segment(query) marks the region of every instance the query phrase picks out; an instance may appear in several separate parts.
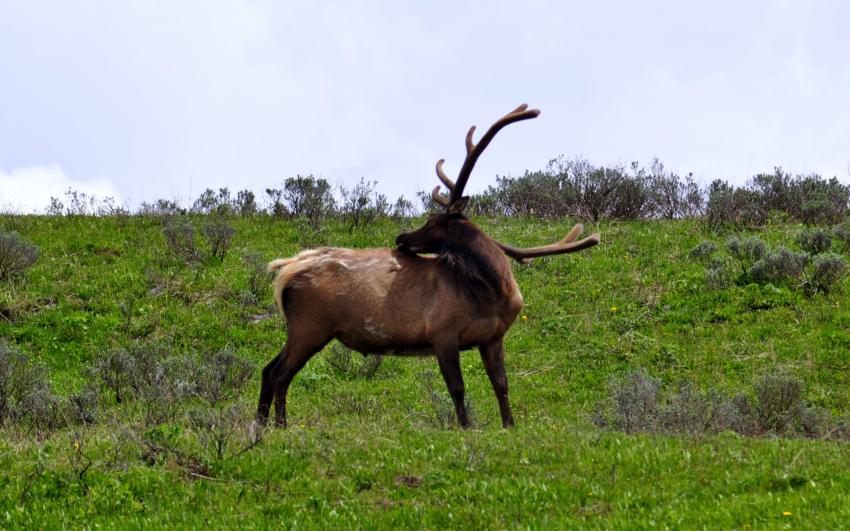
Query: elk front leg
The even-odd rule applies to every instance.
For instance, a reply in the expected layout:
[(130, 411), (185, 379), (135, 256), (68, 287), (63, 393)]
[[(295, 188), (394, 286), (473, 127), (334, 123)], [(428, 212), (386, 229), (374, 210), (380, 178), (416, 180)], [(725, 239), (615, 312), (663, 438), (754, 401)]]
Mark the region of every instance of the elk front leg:
[(508, 428), (514, 425), (512, 414), (508, 398), (508, 384), (504, 364), (504, 349), (502, 337), (490, 343), (480, 346), (479, 348), (483, 363), (492, 385), (499, 404), (503, 427)]
[(460, 354), (458, 346), (456, 344), (435, 347), (436, 355), (440, 369), (445, 381), (454, 404), (458, 420), (461, 426), (465, 428), (469, 427), (469, 422), (464, 397), (465, 392), (463, 379), (460, 366)]

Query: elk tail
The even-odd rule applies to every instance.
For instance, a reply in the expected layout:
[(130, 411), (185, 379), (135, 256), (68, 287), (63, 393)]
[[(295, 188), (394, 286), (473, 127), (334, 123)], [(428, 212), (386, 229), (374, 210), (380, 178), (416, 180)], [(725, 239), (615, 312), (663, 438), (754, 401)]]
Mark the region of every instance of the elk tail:
[(267, 271), (277, 274), (274, 286), (274, 295), (277, 306), (282, 316), (285, 318), (285, 316), (282, 299), (283, 290), (288, 279), (284, 273), (287, 266), (296, 260), (292, 258), (286, 259), (277, 259), (272, 261), (267, 264)]

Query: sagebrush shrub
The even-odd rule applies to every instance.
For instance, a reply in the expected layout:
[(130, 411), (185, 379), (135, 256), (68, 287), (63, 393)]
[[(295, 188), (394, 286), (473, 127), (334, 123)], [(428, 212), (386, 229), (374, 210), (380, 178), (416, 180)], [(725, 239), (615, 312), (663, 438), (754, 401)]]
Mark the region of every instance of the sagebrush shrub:
[(715, 243), (707, 240), (702, 242), (693, 248), (689, 253), (689, 257), (693, 259), (704, 260), (710, 257), (717, 251), (717, 247)]
[(847, 220), (842, 223), (837, 225), (832, 228), (832, 235), (838, 240), (844, 243), (845, 247), (850, 251), (850, 220)]
[(349, 233), (358, 227), (364, 227), (377, 218), (386, 216), (390, 211), (386, 196), (376, 192), (377, 181), (368, 181), (362, 177), (359, 183), (350, 188), (340, 185), (339, 190), (342, 199), (340, 213), (349, 224)]
[(306, 217), (309, 221), (314, 230), (318, 230), (325, 218), (336, 212), (336, 204), (330, 183), (326, 179), (316, 178), (312, 175), (304, 176), (299, 176), (287, 178), (284, 183), (284, 188), (282, 192), (282, 200), (287, 212), (294, 217)]
[(194, 395), (199, 397), (211, 404), (216, 404), (232, 398), (243, 389), (253, 373), (254, 365), (250, 360), (235, 353), (232, 348), (227, 347), (217, 352), (198, 355), (193, 365), (194, 369), (190, 377), (194, 387)]
[(746, 394), (741, 393), (733, 396), (723, 401), (716, 411), (713, 421), (713, 431), (719, 431), (730, 430), (745, 436), (755, 436), (760, 434), (762, 430), (759, 425), (755, 407), (751, 398)]
[(783, 433), (794, 430), (795, 424), (805, 406), (803, 399), (803, 382), (792, 376), (784, 374), (767, 374), (758, 379), (754, 384), (755, 402), (755, 408), (760, 428), (764, 431)]
[(754, 263), (763, 258), (767, 251), (767, 247), (764, 241), (757, 237), (750, 237), (744, 238), (732, 237), (727, 242), (727, 248), (731, 253), (733, 257), (737, 259), (740, 265), (742, 275), (746, 276)]
[(613, 380), (609, 385), (607, 398), (597, 403), (593, 421), (597, 426), (631, 434), (641, 432), (696, 435), (731, 430), (745, 436), (759, 436), (767, 434), (794, 436), (842, 438), (850, 437), (850, 424), (844, 419), (836, 419), (826, 410), (812, 406), (803, 397), (803, 381), (783, 373), (769, 373), (755, 380), (751, 393), (739, 393), (727, 398), (713, 388), (703, 393), (688, 383), (681, 384), (678, 391), (673, 393), (662, 387), (660, 381), (649, 376), (644, 369), (638, 369)]
[(25, 271), (37, 261), (39, 253), (38, 248), (34, 245), (22, 240), (18, 234), (14, 232), (6, 232), (0, 228), (0, 281), (6, 281), (23, 275)]
[[(335, 341), (327, 351), (326, 359), (329, 364), (335, 371), (341, 375), (349, 378), (358, 377), (372, 378), (375, 374), (383, 361), (383, 356), (377, 355), (361, 356), (356, 354), (350, 349)], [(358, 358), (364, 358), (359, 361)]]
[(68, 419), (65, 401), (54, 393), (43, 367), (32, 363), (16, 345), (0, 339), (0, 426), (7, 423), (28, 424), (40, 431), (52, 430), (63, 425)]
[(201, 254), (198, 249), (196, 243), (196, 232), (191, 220), (182, 216), (167, 219), (164, 226), (163, 231), (168, 249), (175, 256), (187, 262), (198, 262), (201, 258)]
[(116, 397), (116, 401), (132, 401), (148, 425), (154, 425), (174, 420), (180, 411), (182, 402), (191, 397), (199, 398), (213, 405), (217, 405), (233, 397), (242, 390), (253, 372), (253, 363), (226, 347), (217, 352), (191, 354), (174, 352), (166, 346), (156, 343), (138, 342), (126, 347), (106, 351), (95, 358), (91, 375), (95, 387), (106, 388)]
[(711, 426), (714, 402), (713, 397), (704, 394), (686, 382), (680, 385), (679, 391), (668, 398), (665, 404), (658, 409), (658, 428), (664, 433), (679, 433), (698, 434), (703, 433)]
[(784, 247), (780, 247), (774, 251), (770, 251), (752, 265), (749, 270), (749, 278), (757, 282), (770, 282), (777, 283), (789, 280), (798, 280), (802, 277), (806, 267), (809, 262), (809, 256), (804, 253), (796, 253)]
[(203, 234), (207, 242), (210, 257), (223, 261), (227, 254), (231, 246), (233, 237), (236, 231), (226, 220), (222, 215), (213, 215), (205, 218), (201, 228)]
[(819, 229), (805, 230), (798, 233), (795, 239), (800, 248), (812, 255), (816, 255), (828, 251), (832, 244), (832, 238), (827, 230), (818, 228)]
[(267, 261), (262, 258), (258, 253), (248, 252), (243, 257), (243, 261), (248, 271), (248, 291), (255, 302), (260, 302), (266, 299), (273, 276), (267, 269)]
[(189, 377), (192, 361), (186, 357), (176, 355), (163, 345), (152, 343), (136, 342), (125, 348), (120, 348), (107, 351), (95, 358), (91, 375), (97, 387), (106, 387), (114, 393), (117, 401), (132, 400), (143, 415), (145, 422), (150, 425), (172, 420), (176, 417), (181, 400), (192, 395), (194, 388)]
[(609, 386), (609, 400), (604, 411), (600, 410), (594, 420), (598, 425), (631, 434), (639, 432), (654, 432), (659, 425), (658, 410), (660, 380), (650, 377), (644, 369), (639, 369), (611, 382)]
[(833, 253), (826, 253), (818, 255), (814, 258), (810, 282), (812, 290), (828, 293), (833, 287), (846, 273), (846, 263), (842, 257)]

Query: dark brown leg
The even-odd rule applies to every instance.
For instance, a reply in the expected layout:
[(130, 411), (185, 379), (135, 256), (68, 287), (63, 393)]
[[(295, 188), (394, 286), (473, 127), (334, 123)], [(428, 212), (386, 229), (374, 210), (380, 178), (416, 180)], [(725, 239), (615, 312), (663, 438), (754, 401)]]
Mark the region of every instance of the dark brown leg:
[(276, 368), (285, 356), (285, 346), (274, 359), (266, 365), (262, 372), (262, 380), (259, 401), (256, 418), (259, 424), (266, 425), (274, 393), (274, 381), (273, 377)]
[(504, 364), (504, 348), (502, 338), (500, 338), (496, 341), (479, 347), (483, 363), (490, 380), (499, 403), (503, 427), (508, 428), (514, 425), (512, 414), (508, 398), (508, 384)]
[(464, 397), (465, 392), (463, 379), (460, 367), (460, 354), (456, 345), (439, 348), (435, 348), (439, 366), (454, 404), (458, 420), (461, 426), (465, 428), (469, 427), (469, 422)]
[(286, 427), (286, 397), (290, 384), (297, 373), (302, 369), (309, 359), (323, 348), (329, 340), (324, 338), (320, 340), (312, 339), (310, 343), (303, 341), (296, 341), (291, 335), (285, 348), (286, 356), (280, 360), (276, 367), (270, 372), (273, 383), (275, 408), (276, 415), (275, 420), (277, 426)]

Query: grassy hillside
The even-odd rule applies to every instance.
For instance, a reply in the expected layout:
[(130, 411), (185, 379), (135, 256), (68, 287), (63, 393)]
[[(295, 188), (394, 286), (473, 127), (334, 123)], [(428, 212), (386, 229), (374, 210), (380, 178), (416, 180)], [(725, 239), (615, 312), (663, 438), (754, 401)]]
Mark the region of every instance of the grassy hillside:
[[(419, 221), (383, 221), (352, 232), (332, 224), (317, 233), (300, 224), (264, 218), (230, 220), (237, 231), (224, 261), (207, 258), (188, 264), (170, 252), (157, 218), (3, 217), (0, 225), (38, 246), (42, 255), (23, 283), (3, 284), (0, 293), (0, 335), (45, 368), (58, 394), (71, 395), (87, 385), (93, 364), (107, 352), (136, 344), (156, 344), (174, 353), (202, 357), (226, 350), (252, 362), (251, 379), (234, 399), (214, 405), (217, 412), (239, 412), (223, 451), (212, 441), (215, 429), (192, 420), (198, 400), (186, 399), (166, 422), (146, 422), (144, 408), (102, 390), (95, 423), (48, 431), (9, 422), (0, 431), (0, 521), (3, 527), (105, 526), (266, 527), (515, 527), (781, 526), (838, 527), (850, 516), (849, 448), (847, 443), (798, 437), (743, 437), (732, 432), (703, 436), (627, 434), (595, 428), (590, 421), (612, 378), (641, 367), (670, 386), (686, 381), (730, 395), (748, 389), (761, 375), (780, 371), (805, 382), (805, 399), (835, 416), (847, 414), (850, 395), (850, 291), (845, 278), (829, 293), (810, 295), (790, 284), (736, 284), (720, 289), (707, 286), (704, 264), (688, 255), (703, 240), (713, 240), (721, 249), (730, 234), (713, 234), (691, 221), (601, 224), (602, 243), (588, 252), (536, 260), (531, 266), (514, 266), (527, 306), (506, 338), (506, 362), (517, 429), (501, 430), (497, 404), (476, 351), (465, 352), (462, 364), (475, 427), (466, 431), (454, 428), (447, 394), (433, 358), (386, 358), (372, 375), (357, 373), (362, 360), (330, 347), (307, 365), (289, 389), (289, 430), (269, 430), (259, 438), (249, 425), (258, 392), (260, 368), (280, 349), (286, 335), (267, 288), (252, 295), (250, 254), (267, 261), (318, 244), (355, 247), (384, 246)], [(527, 246), (558, 240), (572, 225), (531, 220), (478, 220), (487, 232), (503, 242)], [(769, 244), (791, 246), (800, 227), (780, 222), (758, 233)]]

